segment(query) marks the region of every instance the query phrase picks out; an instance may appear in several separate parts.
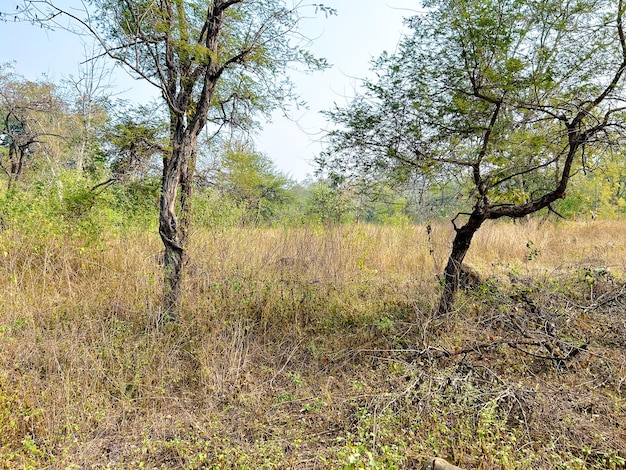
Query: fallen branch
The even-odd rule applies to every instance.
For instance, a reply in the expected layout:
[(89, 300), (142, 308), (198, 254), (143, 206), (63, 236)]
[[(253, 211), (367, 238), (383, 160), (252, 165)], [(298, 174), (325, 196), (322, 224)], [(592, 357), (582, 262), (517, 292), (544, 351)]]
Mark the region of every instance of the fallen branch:
[[(447, 358), (460, 355), (464, 355), (477, 352), (481, 353), (485, 350), (490, 350), (498, 347), (504, 345), (530, 356), (540, 359), (549, 360), (563, 364), (577, 356), (581, 352), (587, 349), (589, 343), (587, 342), (580, 346), (570, 346), (570, 350), (564, 355), (553, 354), (555, 348), (551, 341), (543, 340), (534, 340), (536, 341), (526, 340), (515, 341), (507, 340), (500, 340), (488, 343), (483, 343), (455, 351), (451, 351), (443, 350), (438, 354), (431, 356), (435, 359)], [(533, 346), (545, 348), (551, 354), (547, 355), (538, 354), (524, 349), (523, 346)]]

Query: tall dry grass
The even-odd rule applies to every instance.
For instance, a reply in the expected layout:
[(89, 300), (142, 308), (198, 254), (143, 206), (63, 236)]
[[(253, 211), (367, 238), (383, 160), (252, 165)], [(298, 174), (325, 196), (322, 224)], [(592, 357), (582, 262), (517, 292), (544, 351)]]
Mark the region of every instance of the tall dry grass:
[[(228, 229), (196, 232), (191, 236), (183, 311), (178, 325), (157, 326), (161, 286), (160, 243), (156, 235), (131, 232), (86, 246), (85, 241), (59, 236), (43, 239), (32, 233), (0, 232), (0, 457), (6, 468), (140, 468), (255, 468), (264, 463), (277, 467), (312, 468), (327, 459), (341, 459), (341, 445), (323, 436), (349, 432), (356, 408), (376, 404), (377, 351), (424, 347), (430, 314), (438, 294), (437, 275), (444, 265), (453, 233), (448, 225), (433, 226), (430, 236), (423, 226), (390, 227), (357, 225), (276, 229)], [(485, 226), (478, 234), (467, 259), (486, 276), (526, 275), (609, 266), (617, 278), (624, 272), (626, 223), (612, 222), (540, 224), (521, 225), (498, 223)], [(387, 393), (406, 384), (382, 377)]]
[(568, 269), (575, 267), (608, 267), (620, 272), (624, 272), (626, 248), (626, 237), (624, 237), (624, 223), (619, 221), (606, 221), (546, 223), (536, 220), (531, 220), (525, 223), (514, 224), (507, 222), (489, 223), (479, 230), (468, 255), (468, 261), (489, 271), (490, 266), (500, 267), (504, 266), (523, 265), (531, 271), (545, 269), (549, 270)]

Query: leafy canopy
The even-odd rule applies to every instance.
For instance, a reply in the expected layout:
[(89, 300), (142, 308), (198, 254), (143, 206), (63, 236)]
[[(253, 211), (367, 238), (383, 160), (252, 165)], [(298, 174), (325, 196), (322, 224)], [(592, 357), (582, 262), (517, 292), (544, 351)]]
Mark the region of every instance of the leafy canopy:
[(434, 0), (426, 3), (429, 12), (406, 20), (412, 32), (402, 39), (397, 54), (385, 53), (372, 63), (376, 78), (363, 82), (364, 92), (345, 107), (337, 107), (327, 114), (338, 127), (330, 133), (327, 151), (317, 160), (322, 171), (373, 179), (390, 178), (396, 181), (408, 172), (419, 172), (434, 181), (454, 177), (470, 185), (470, 192), (489, 204), (519, 204), (539, 198), (565, 176), (585, 167), (588, 157), (599, 155), (618, 142), (623, 130), (624, 85), (621, 79), (625, 61), (621, 23), (622, 2), (595, 0), (568, 2), (553, 0)]

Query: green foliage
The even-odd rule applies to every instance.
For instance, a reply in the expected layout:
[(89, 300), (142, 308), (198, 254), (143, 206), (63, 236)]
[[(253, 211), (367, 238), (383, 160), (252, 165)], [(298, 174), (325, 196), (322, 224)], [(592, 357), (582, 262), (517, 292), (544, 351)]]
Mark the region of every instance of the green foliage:
[(527, 261), (533, 261), (537, 259), (541, 253), (542, 252), (538, 248), (534, 248), (534, 243), (531, 239), (526, 242), (526, 248), (528, 249), (528, 253), (526, 257)]
[(27, 469), (39, 468), (45, 460), (46, 452), (34, 440), (29, 431), (42, 413), (42, 410), (34, 409), (20, 397), (16, 390), (12, 389), (10, 381), (3, 375), (0, 379), (0, 432), (3, 437), (0, 443), (0, 460), (5, 468), (16, 467)]
[[(479, 1), (471, 0), (433, 1), (428, 2), (426, 12), (408, 19), (411, 32), (403, 38), (397, 53), (382, 55), (371, 64), (377, 78), (365, 82), (363, 91), (349, 106), (332, 110), (327, 114), (338, 127), (329, 134), (330, 145), (317, 161), (321, 171), (333, 178), (349, 176), (372, 181), (384, 180), (396, 185), (406, 180), (408, 173), (426, 178), (432, 190), (453, 186), (470, 198), (465, 207), (481, 200), (479, 207), (497, 208), (504, 215), (519, 216), (511, 208), (516, 207), (524, 215), (546, 206), (543, 196), (550, 193), (553, 201), (562, 196), (570, 178), (579, 171), (587, 171), (611, 160), (612, 155), (605, 142), (617, 144), (623, 135), (621, 101), (624, 95), (621, 14), (613, 1), (579, 1), (574, 8), (557, 1), (532, 2), (501, 0)], [(612, 196), (621, 191), (622, 183), (613, 179)], [(579, 133), (579, 139), (566, 139), (575, 127)]]
[(122, 223), (130, 227), (135, 226), (142, 228), (156, 227), (156, 223), (158, 218), (158, 203), (160, 191), (160, 178), (153, 176), (121, 184), (115, 184), (111, 189), (114, 199), (112, 204), (115, 210), (124, 215)]
[(310, 196), (306, 203), (305, 214), (308, 220), (327, 225), (347, 222), (354, 219), (355, 203), (349, 198), (348, 194), (337, 187), (324, 182), (320, 182), (312, 186)]
[(110, 186), (98, 187), (88, 180), (81, 178), (77, 178), (70, 172), (64, 179), (59, 217), (70, 231), (93, 241), (100, 239), (105, 232), (115, 232), (127, 228), (154, 228), (157, 220), (157, 206), (159, 186), (159, 180), (155, 178), (131, 182), (125, 185), (115, 183)]
[(232, 146), (226, 150), (221, 160), (221, 169), (216, 186), (222, 197), (233, 202), (245, 211), (245, 216), (242, 222), (255, 224), (270, 223), (279, 217), (282, 209), (293, 201), (292, 182), (286, 177), (276, 170), (274, 164), (268, 157), (257, 152), (245, 145)]
[(611, 159), (604, 159), (597, 163), (596, 167), (585, 174), (574, 175), (574, 182), (565, 199), (559, 202), (558, 207), (559, 213), (568, 218), (597, 219), (620, 219), (626, 215), (626, 171), (626, 161), (621, 154)]
[(199, 193), (192, 199), (192, 208), (191, 213), (194, 226), (201, 227), (220, 227), (224, 228), (241, 226), (243, 222), (248, 216), (246, 208), (226, 196), (221, 195), (219, 192), (207, 190)]
[(81, 238), (89, 242), (98, 243), (104, 233), (116, 233), (123, 229), (140, 228), (154, 228), (157, 220), (156, 202), (158, 198), (159, 185), (158, 179), (148, 179), (125, 184), (115, 184), (98, 187), (93, 181), (76, 175), (74, 171), (68, 170), (57, 177), (59, 181), (49, 182), (39, 181), (31, 185), (28, 191), (0, 193), (0, 202), (3, 206), (2, 223), (4, 227), (21, 232), (35, 234), (42, 237), (68, 236)]
[(138, 181), (143, 178), (153, 176), (157, 174), (163, 155), (167, 150), (167, 126), (164, 119), (160, 118), (157, 107), (140, 106), (135, 110), (131, 110), (125, 107), (117, 111), (118, 115), (108, 127), (105, 132), (106, 152), (109, 162), (109, 166), (113, 177), (119, 180), (125, 180)]

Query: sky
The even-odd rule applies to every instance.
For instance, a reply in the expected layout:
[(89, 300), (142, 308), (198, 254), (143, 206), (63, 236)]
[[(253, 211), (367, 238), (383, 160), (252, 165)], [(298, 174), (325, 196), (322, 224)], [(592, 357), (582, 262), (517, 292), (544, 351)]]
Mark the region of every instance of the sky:
[[(326, 71), (307, 74), (292, 70), (291, 75), (298, 94), (308, 105), (306, 109), (292, 109), (286, 118), (279, 112), (274, 113), (271, 122), (261, 122), (263, 129), (255, 139), (256, 148), (271, 158), (278, 170), (295, 180), (301, 181), (314, 173), (313, 160), (322, 150), (321, 137), (329, 126), (321, 112), (332, 108), (334, 103), (345, 106), (358, 90), (360, 81), (371, 74), (370, 61), (385, 51), (394, 52), (404, 29), (402, 18), (416, 13), (420, 5), (420, 0), (326, 0), (323, 4), (337, 9), (337, 16), (309, 15), (301, 21), (301, 32), (312, 41), (309, 48), (314, 55), (326, 58), (332, 67)], [(0, 63), (14, 62), (14, 71), (30, 80), (40, 79), (44, 76), (56, 83), (70, 76), (78, 77), (81, 62), (85, 59), (85, 46), (72, 34), (61, 30), (49, 31), (27, 24), (8, 21), (0, 24)], [(154, 89), (118, 70), (114, 75), (109, 92), (115, 97), (143, 103), (157, 95)], [(0, 0), (0, 11), (7, 11), (9, 5), (16, 4), (16, 0)]]

